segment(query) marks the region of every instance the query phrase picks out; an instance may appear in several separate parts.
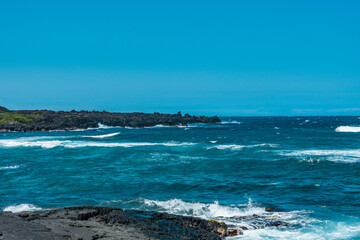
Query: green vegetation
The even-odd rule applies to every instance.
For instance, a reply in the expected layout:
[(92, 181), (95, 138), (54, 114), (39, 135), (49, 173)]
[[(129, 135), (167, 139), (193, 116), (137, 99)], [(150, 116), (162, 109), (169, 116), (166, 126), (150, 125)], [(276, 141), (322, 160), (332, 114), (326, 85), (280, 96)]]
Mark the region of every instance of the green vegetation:
[(214, 219), (210, 220), (209, 221), (219, 224), (223, 225), (221, 224), (225, 224), (225, 222), (220, 222), (216, 220), (212, 220)]
[(25, 123), (30, 123), (35, 121), (36, 117), (29, 115), (21, 114), (10, 112), (0, 112), (0, 124), (6, 124)]

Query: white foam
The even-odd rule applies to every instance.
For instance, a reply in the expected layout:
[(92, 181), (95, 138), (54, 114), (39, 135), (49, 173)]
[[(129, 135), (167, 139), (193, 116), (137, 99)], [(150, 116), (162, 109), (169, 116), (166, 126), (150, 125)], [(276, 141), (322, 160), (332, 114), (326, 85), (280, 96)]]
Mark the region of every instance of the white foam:
[(306, 231), (304, 228), (300, 229), (267, 228), (255, 229), (251, 229), (244, 231), (244, 235), (238, 236), (231, 238), (231, 239), (235, 240), (239, 239), (244, 240), (271, 240), (275, 239), (284, 240), (323, 240), (348, 239), (358, 239), (360, 236), (360, 223), (350, 224), (341, 223), (334, 223), (335, 227), (333, 229), (329, 229), (326, 227), (315, 225), (308, 225)]
[[(322, 221), (309, 217), (309, 211), (270, 212), (255, 203), (249, 198), (248, 203), (228, 206), (222, 205), (217, 202), (210, 203), (190, 202), (186, 202), (180, 199), (174, 199), (162, 201), (139, 198), (130, 200), (117, 200), (104, 202), (100, 205), (121, 207), (128, 206), (134, 209), (156, 211), (179, 215), (199, 217), (205, 219), (212, 219), (222, 221), (239, 229), (245, 226), (248, 230), (243, 231), (243, 235), (236, 236), (228, 239), (265, 240), (276, 239), (285, 240), (292, 239), (301, 240), (305, 239), (314, 240), (341, 239), (354, 239), (360, 236), (360, 226), (359, 222), (338, 222)], [(289, 226), (273, 226), (266, 224), (272, 221), (279, 221)]]
[(127, 142), (123, 143), (111, 142), (102, 142), (80, 141), (61, 140), (43, 141), (28, 141), (21, 139), (13, 139), (11, 140), (0, 140), (0, 147), (38, 147), (47, 148), (47, 149), (61, 146), (62, 147), (70, 148), (93, 147), (126, 147), (124, 148), (130, 147), (153, 146), (166, 146), (170, 147), (183, 146), (188, 146), (195, 145), (195, 143), (187, 142), (166, 142), (162, 143), (140, 142)]
[(124, 127), (127, 129), (145, 129), (160, 128), (185, 128), (190, 127), (192, 126), (180, 125), (166, 125), (158, 124), (158, 125), (146, 127)]
[(16, 213), (24, 211), (36, 211), (41, 210), (43, 209), (32, 204), (20, 204), (18, 205), (14, 205), (8, 206), (3, 209), (3, 211), (7, 211), (11, 212)]
[(112, 127), (99, 123), (98, 124), (98, 128), (103, 129), (111, 128)]
[(216, 148), (220, 150), (227, 150), (227, 149), (236, 151), (240, 151), (245, 148), (250, 148), (265, 147), (269, 147), (273, 148), (278, 146), (275, 144), (262, 143), (262, 144), (245, 145), (229, 144), (218, 145), (209, 147), (206, 149), (211, 149)]
[(10, 139), (8, 140), (0, 140), (0, 146), (3, 147), (37, 147), (48, 148), (52, 148), (63, 145), (69, 144), (73, 143), (72, 142), (68, 140), (64, 141), (59, 140), (43, 141), (29, 141), (21, 139)]
[(227, 145), (218, 145), (213, 147), (209, 147), (206, 149), (211, 149), (216, 148), (222, 150), (228, 149), (233, 150), (242, 150), (245, 146), (245, 145), (229, 144)]
[(340, 126), (336, 128), (335, 131), (338, 132), (350, 132), (355, 133), (360, 132), (360, 127), (356, 126)]
[(231, 121), (223, 121), (219, 124), (241, 124), (242, 122), (237, 121), (233, 120)]
[[(218, 202), (209, 203), (191, 202), (186, 202), (180, 199), (174, 199), (163, 201), (154, 200), (139, 198), (140, 199), (127, 200), (109, 201), (102, 203), (102, 205), (109, 206), (114, 206), (124, 208), (124, 206), (129, 206), (136, 209), (164, 212), (172, 214), (198, 217), (204, 219), (212, 219), (225, 222), (230, 225), (234, 225), (234, 228), (247, 227), (249, 230), (244, 231), (244, 235), (236, 237), (239, 239), (271, 239), (271, 237), (285, 237), (280, 239), (292, 239), (291, 236), (298, 236), (298, 230), (288, 230), (282, 227), (271, 227), (266, 225), (266, 222), (271, 221), (281, 221), (288, 225), (295, 225), (305, 227), (320, 221), (307, 217), (308, 212), (304, 211), (278, 212), (267, 212), (265, 208), (253, 203), (249, 197), (248, 203), (228, 206), (219, 204)], [(307, 235), (301, 234), (301, 236), (307, 236)]]
[(82, 136), (84, 137), (93, 138), (106, 138), (115, 136), (121, 134), (119, 133), (112, 133), (108, 134), (102, 135), (86, 136)]
[(104, 202), (105, 205), (110, 204), (117, 203), (135, 205), (137, 209), (148, 210), (152, 210), (187, 216), (192, 216), (199, 217), (205, 219), (213, 219), (219, 217), (249, 216), (251, 216), (254, 214), (260, 215), (266, 213), (265, 208), (261, 207), (258, 207), (252, 203), (251, 198), (249, 201), (244, 207), (220, 205), (217, 201), (210, 203), (190, 202), (186, 202), (180, 199), (174, 199), (163, 201), (153, 200), (141, 198), (130, 200), (129, 201), (119, 200)]
[(79, 129), (69, 130), (72, 131), (85, 131), (90, 130), (103, 129), (118, 128), (122, 128), (118, 126), (109, 126), (99, 123), (98, 122), (98, 126), (97, 128), (93, 128)]
[[(351, 163), (360, 161), (360, 149), (355, 149), (351, 150), (306, 150), (286, 151), (280, 152), (280, 154), (285, 156), (302, 157), (308, 157), (315, 156), (326, 157), (326, 160), (332, 161), (347, 162)], [(315, 160), (311, 158), (307, 158), (309, 159), (304, 159), (307, 161), (312, 162)]]
[(10, 166), (0, 167), (0, 170), (15, 169), (19, 168), (21, 166), (17, 165), (12, 165), (14, 166)]
[(124, 148), (132, 147), (151, 146), (167, 146), (171, 147), (180, 146), (185, 146), (194, 145), (194, 143), (189, 143), (185, 142), (181, 143), (170, 142), (160, 143), (142, 142), (138, 142), (118, 143), (111, 143), (91, 142), (86, 142), (76, 141), (78, 142), (73, 142), (70, 144), (65, 144), (64, 147), (74, 148), (81, 147), (126, 147)]
[(154, 126), (148, 127), (144, 127), (147, 128), (185, 128), (188, 126), (184, 125), (172, 125), (174, 126), (166, 125), (159, 124)]

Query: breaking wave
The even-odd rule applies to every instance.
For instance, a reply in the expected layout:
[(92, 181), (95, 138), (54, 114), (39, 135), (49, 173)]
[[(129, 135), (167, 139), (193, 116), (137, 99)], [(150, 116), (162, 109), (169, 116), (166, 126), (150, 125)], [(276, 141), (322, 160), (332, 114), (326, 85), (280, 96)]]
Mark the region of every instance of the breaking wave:
[(116, 126), (115, 127), (113, 126), (109, 126), (99, 123), (98, 122), (98, 127), (96, 128), (91, 128), (81, 129), (69, 130), (72, 131), (85, 131), (89, 130), (102, 129), (118, 128), (121, 128)]
[(106, 138), (115, 136), (121, 134), (119, 133), (112, 133), (108, 134), (102, 135), (86, 136), (82, 136), (84, 137), (93, 138)]
[(215, 148), (221, 150), (227, 150), (240, 151), (245, 148), (252, 148), (263, 147), (267, 147), (274, 148), (278, 146), (275, 144), (262, 143), (262, 144), (247, 145), (229, 144), (225, 144), (213, 146), (207, 147), (207, 149), (213, 149)]
[[(360, 149), (355, 149), (357, 150), (306, 150), (284, 151), (279, 153), (284, 156), (298, 157), (324, 157), (329, 161), (346, 162), (350, 163), (359, 162), (360, 160)], [(313, 159), (309, 158), (306, 159), (306, 161), (313, 161)]]
[[(203, 219), (223, 221), (234, 228), (242, 230), (245, 234), (231, 239), (274, 239), (274, 237), (281, 237), (276, 239), (292, 239), (291, 236), (301, 239), (307, 239), (307, 235), (301, 232), (302, 228), (314, 225), (321, 221), (308, 217), (309, 211), (272, 212), (266, 210), (268, 209), (255, 203), (249, 198), (247, 203), (229, 206), (220, 204), (216, 201), (212, 203), (191, 202), (187, 202), (180, 199), (174, 199), (162, 201), (139, 198), (130, 200), (119, 200), (103, 202), (101, 205), (105, 206), (152, 211), (166, 212), (172, 214), (187, 216), (198, 217)], [(319, 239), (319, 235), (315, 234), (313, 239)], [(286, 230), (284, 227), (290, 227)]]
[(20, 204), (18, 205), (11, 205), (4, 208), (3, 211), (7, 211), (11, 212), (16, 213), (24, 211), (36, 211), (41, 210), (43, 209), (39, 207), (32, 204)]
[(39, 147), (46, 148), (63, 147), (70, 148), (93, 147), (126, 147), (124, 148), (130, 147), (153, 146), (166, 146), (170, 147), (195, 145), (195, 143), (187, 142), (166, 142), (162, 143), (142, 142), (127, 142), (123, 143), (109, 142), (102, 142), (80, 141), (61, 140), (41, 141), (29, 141), (21, 139), (11, 139), (13, 140), (7, 139), (9, 140), (0, 140), (0, 147)]
[(247, 204), (239, 205), (228, 206), (219, 204), (220, 203), (216, 201), (212, 203), (186, 202), (180, 199), (174, 199), (163, 201), (153, 200), (142, 198), (137, 199), (127, 200), (118, 200), (103, 202), (102, 205), (107, 206), (117, 206), (141, 210), (165, 212), (178, 215), (199, 217), (205, 219), (212, 219), (220, 217), (224, 218), (228, 218), (236, 216), (243, 216), (256, 214), (259, 215), (266, 213), (265, 208), (259, 207), (252, 203), (251, 198)]
[(21, 166), (17, 165), (12, 165), (14, 166), (10, 166), (0, 167), (0, 170), (15, 169), (19, 168)]
[(238, 121), (232, 120), (234, 121), (223, 121), (219, 124), (239, 124), (243, 123)]
[(360, 132), (360, 127), (352, 126), (340, 126), (336, 128), (335, 131), (338, 132), (354, 132), (352, 133)]

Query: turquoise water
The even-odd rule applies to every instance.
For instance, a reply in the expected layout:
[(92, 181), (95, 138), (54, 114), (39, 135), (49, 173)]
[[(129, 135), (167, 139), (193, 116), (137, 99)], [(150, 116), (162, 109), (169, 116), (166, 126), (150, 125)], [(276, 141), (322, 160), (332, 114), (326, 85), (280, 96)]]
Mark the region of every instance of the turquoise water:
[[(0, 208), (13, 211), (28, 210), (75, 205), (95, 205), (161, 211), (224, 221), (237, 227), (244, 226), (248, 228), (238, 239), (360, 239), (360, 126), (360, 117), (232, 117), (222, 119), (224, 124), (193, 125), (186, 127), (157, 127), (141, 129), (113, 128), (102, 127), (88, 130), (26, 133), (0, 133)], [(271, 213), (265, 210), (271, 208)]]

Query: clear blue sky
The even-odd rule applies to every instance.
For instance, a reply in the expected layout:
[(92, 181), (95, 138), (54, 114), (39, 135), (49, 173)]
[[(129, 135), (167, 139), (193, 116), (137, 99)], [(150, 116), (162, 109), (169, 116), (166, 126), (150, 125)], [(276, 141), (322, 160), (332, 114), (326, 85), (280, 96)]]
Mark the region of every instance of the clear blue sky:
[(327, 1), (323, 0), (275, 1), (194, 1), (21, 1), (0, 1), (0, 104), (13, 109), (41, 109), (68, 110), (75, 109), (120, 111), (173, 112), (180, 110), (193, 114), (244, 115), (347, 115), (360, 114), (360, 1)]

